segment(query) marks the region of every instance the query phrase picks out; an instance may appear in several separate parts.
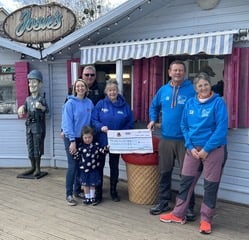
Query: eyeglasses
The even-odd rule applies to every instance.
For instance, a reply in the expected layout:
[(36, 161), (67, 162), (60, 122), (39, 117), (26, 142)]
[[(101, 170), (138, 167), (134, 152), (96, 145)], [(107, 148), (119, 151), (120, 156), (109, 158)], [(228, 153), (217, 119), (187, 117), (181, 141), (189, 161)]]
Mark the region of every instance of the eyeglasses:
[(91, 74), (85, 73), (87, 74), (83, 74), (87, 77), (90, 77), (88, 76), (94, 77), (95, 75), (96, 74)]

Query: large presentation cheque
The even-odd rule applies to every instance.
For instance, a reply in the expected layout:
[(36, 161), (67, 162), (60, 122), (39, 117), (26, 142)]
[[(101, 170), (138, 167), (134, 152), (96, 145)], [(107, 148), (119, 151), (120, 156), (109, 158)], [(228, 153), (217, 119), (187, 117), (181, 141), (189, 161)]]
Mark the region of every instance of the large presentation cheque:
[(122, 154), (129, 153), (153, 153), (152, 136), (152, 132), (148, 129), (134, 129), (130, 130), (108, 130), (107, 134), (108, 138), (108, 143), (110, 147), (110, 153), (118, 153)]

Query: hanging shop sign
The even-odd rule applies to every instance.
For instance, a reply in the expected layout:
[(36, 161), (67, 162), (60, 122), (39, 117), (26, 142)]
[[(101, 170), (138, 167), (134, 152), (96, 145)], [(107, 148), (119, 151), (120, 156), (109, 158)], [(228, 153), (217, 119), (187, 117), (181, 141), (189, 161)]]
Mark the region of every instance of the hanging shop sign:
[(32, 5), (26, 6), (15, 11), (8, 16), (4, 21), (3, 26), (5, 34), (10, 38), (16, 41), (25, 43), (36, 44), (54, 42), (69, 34), (75, 30), (76, 22), (76, 17), (74, 13), (68, 8), (56, 3), (50, 3), (52, 4), (40, 5)]
[(15, 73), (15, 70), (14, 65), (3, 65), (1, 66), (0, 67), (0, 74), (10, 74)]

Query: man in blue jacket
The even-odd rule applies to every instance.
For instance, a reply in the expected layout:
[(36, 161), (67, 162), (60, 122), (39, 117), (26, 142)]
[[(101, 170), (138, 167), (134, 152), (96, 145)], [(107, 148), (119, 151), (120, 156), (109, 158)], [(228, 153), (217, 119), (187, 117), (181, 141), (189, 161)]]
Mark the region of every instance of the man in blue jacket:
[[(168, 72), (171, 79), (168, 83), (162, 86), (157, 92), (153, 99), (149, 109), (149, 115), (150, 121), (147, 127), (152, 130), (160, 115), (162, 119), (161, 126), (161, 133), (162, 137), (159, 144), (159, 168), (160, 172), (159, 195), (159, 200), (158, 204), (150, 209), (150, 213), (154, 215), (160, 214), (163, 212), (170, 210), (169, 203), (171, 199), (171, 181), (173, 168), (175, 164), (175, 160), (177, 160), (181, 171), (185, 153), (184, 138), (180, 126), (181, 117), (186, 101), (195, 95), (195, 90), (190, 80), (184, 79), (186, 71), (185, 65), (182, 61), (176, 60), (171, 63)], [(189, 208), (189, 220), (193, 220), (194, 216), (194, 194), (193, 199)]]

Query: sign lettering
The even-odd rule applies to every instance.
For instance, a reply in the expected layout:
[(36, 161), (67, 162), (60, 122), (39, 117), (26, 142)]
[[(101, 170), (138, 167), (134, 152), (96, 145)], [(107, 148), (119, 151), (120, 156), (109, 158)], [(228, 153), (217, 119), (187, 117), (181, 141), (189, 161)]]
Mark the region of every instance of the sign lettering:
[(46, 17), (39, 17), (36, 19), (31, 17), (31, 10), (29, 9), (25, 10), (24, 9), (21, 13), (20, 22), (21, 22), (16, 28), (16, 35), (19, 37), (23, 35), (25, 31), (29, 32), (33, 30), (36, 31), (44, 30), (48, 29), (50, 30), (51, 29), (55, 30), (61, 28), (62, 24), (62, 20), (63, 16), (62, 15), (58, 10), (54, 15), (50, 15)]

